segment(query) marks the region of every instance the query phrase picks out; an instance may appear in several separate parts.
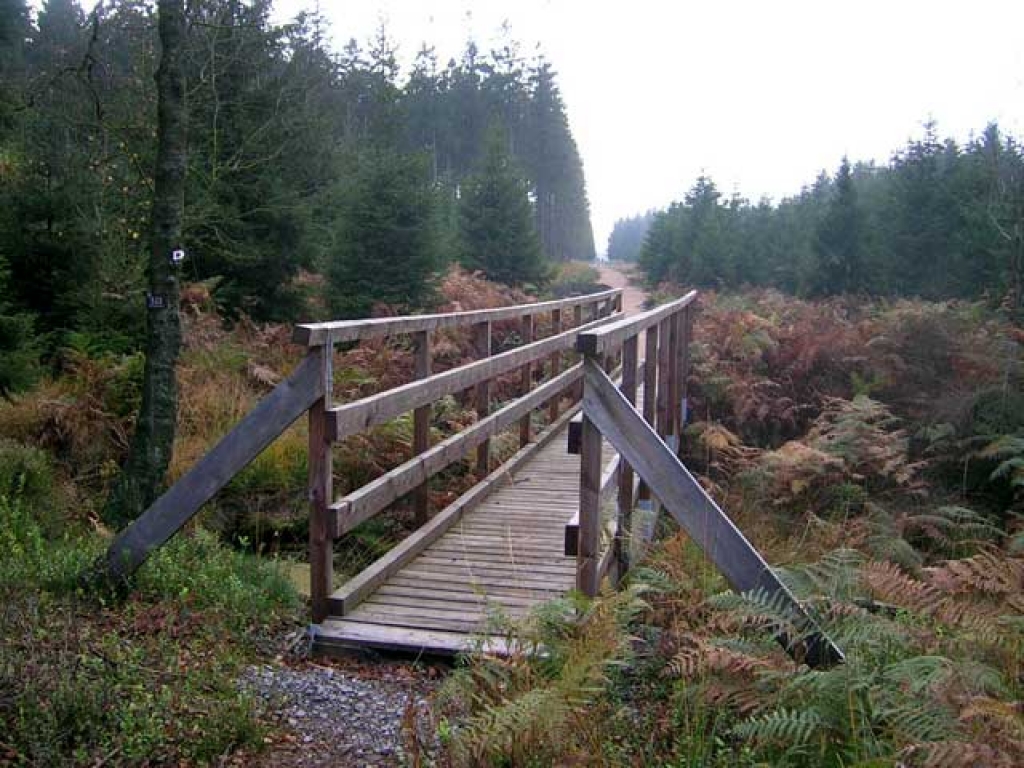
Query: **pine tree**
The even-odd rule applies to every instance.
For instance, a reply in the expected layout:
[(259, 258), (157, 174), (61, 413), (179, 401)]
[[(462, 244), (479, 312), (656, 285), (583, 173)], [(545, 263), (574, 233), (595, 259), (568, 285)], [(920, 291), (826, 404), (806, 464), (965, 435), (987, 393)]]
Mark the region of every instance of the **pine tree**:
[(858, 291), (865, 287), (864, 229), (863, 216), (857, 200), (857, 195), (848, 158), (844, 157), (836, 177), (834, 194), (825, 216), (817, 230), (816, 242), (817, 268), (815, 284), (816, 292), (824, 295)]
[(333, 318), (367, 317), (376, 303), (383, 303), (409, 309), (421, 307), (430, 297), (431, 277), (439, 265), (436, 213), (436, 192), (430, 184), (428, 163), (424, 155), (404, 155), (386, 146), (373, 146), (360, 151), (354, 159), (350, 174), (338, 193), (337, 207), (338, 213), (328, 267), (328, 302)]
[(542, 281), (548, 271), (533, 222), (526, 186), (514, 169), (512, 160), (504, 149), (504, 138), (496, 130), (489, 140), (483, 165), (479, 173), (466, 181), (462, 187), (459, 205), (459, 224), (461, 261), (471, 268), (481, 270), (491, 279), (510, 284)]

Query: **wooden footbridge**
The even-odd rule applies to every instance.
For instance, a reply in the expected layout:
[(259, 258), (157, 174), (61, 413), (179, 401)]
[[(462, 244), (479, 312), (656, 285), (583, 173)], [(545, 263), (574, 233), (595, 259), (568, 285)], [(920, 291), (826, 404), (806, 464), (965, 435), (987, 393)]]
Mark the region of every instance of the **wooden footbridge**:
[[(316, 649), (366, 647), (448, 653), (464, 651), (480, 641), (502, 651), (485, 633), (494, 610), (514, 618), (574, 588), (594, 596), (603, 582), (616, 585), (651, 532), (650, 517), (634, 516), (635, 509), (666, 510), (679, 522), (737, 590), (764, 590), (783, 601), (806, 630), (799, 638), (783, 638), (789, 648), (813, 663), (828, 663), (842, 658), (747, 540), (695, 481), (676, 456), (685, 417), (696, 292), (632, 317), (623, 317), (621, 291), (614, 290), (561, 300), (475, 311), (298, 325), (294, 339), (309, 350), (298, 368), (110, 546), (107, 568), (123, 578), (179, 529), (223, 486), (291, 424), (307, 413), (309, 428), (311, 631)], [(403, 385), (349, 403), (333, 402), (335, 345), (382, 337), (411, 337), (416, 379)], [(333, 492), (332, 451), (336, 442), (412, 411), (415, 432), (408, 461), (339, 499)], [(334, 541), (403, 498), (411, 498), (420, 527), (383, 557), (344, 584), (334, 584)], [(469, 456), (480, 482), (448, 506), (431, 515), (426, 485), (433, 476)], [(468, 396), (479, 417), (471, 426), (434, 444), (430, 436), (432, 403), (448, 395)], [(432, 342), (438, 333), (460, 328), (471, 334), (477, 360), (456, 368), (432, 373)], [(490, 440), (508, 429), (518, 432), (518, 452), (498, 464)], [(495, 404), (491, 384), (514, 379), (516, 396)], [(492, 348), (502, 329), (504, 342), (518, 341), (500, 352)]]

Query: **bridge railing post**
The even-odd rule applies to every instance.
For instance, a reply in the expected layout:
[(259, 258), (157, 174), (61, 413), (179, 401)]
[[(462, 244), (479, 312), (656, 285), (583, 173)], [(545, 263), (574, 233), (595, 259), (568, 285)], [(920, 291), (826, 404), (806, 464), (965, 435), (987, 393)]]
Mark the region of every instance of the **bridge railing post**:
[[(632, 532), (632, 524), (634, 473), (629, 464), (623, 459), (619, 463), (617, 498), (617, 521), (614, 545), (619, 577), (629, 569), (629, 538)], [(632, 336), (623, 342), (621, 355), (622, 361), (621, 390), (627, 401), (632, 405), (636, 405), (638, 352), (638, 336)]]
[[(416, 380), (424, 379), (430, 375), (432, 368), (432, 360), (430, 330), (424, 330), (414, 333), (414, 376)], [(430, 429), (431, 405), (427, 404), (414, 410), (414, 429), (412, 451), (412, 457), (417, 457), (430, 447)], [(426, 523), (429, 518), (429, 485), (424, 481), (414, 492), (414, 507), (415, 523), (418, 527)]]
[[(482, 359), (492, 356), (492, 330), (490, 321), (484, 321), (473, 326), (473, 342), (476, 358)], [(478, 419), (485, 418), (490, 412), (490, 380), (485, 380), (476, 385), (474, 404)], [(484, 441), (477, 447), (476, 472), (481, 479), (489, 473), (490, 451), (490, 439)]]
[(308, 473), (309, 495), (311, 507), (309, 529), (309, 557), (312, 617), (314, 623), (322, 622), (328, 616), (328, 602), (333, 580), (333, 533), (330, 529), (329, 507), (333, 500), (333, 462), (332, 444), (328, 431), (328, 410), (331, 404), (333, 389), (333, 342), (329, 333), (325, 344), (311, 348), (308, 354), (318, 359), (323, 384), (323, 396), (316, 401), (308, 411)]
[[(554, 378), (560, 374), (562, 361), (562, 352), (556, 351), (550, 355), (550, 374), (549, 378)], [(548, 419), (549, 423), (553, 423), (558, 417), (561, 392), (552, 397), (548, 406)], [(560, 309), (554, 309), (551, 313), (551, 322), (552, 328), (551, 335), (558, 335), (562, 329), (562, 313)]]
[[(533, 341), (534, 333), (533, 315), (525, 315), (521, 321), (521, 344), (528, 344)], [(520, 421), (519, 430), (520, 448), (524, 447), (530, 442), (531, 432), (531, 414), (527, 413)], [(528, 362), (521, 368), (521, 395), (525, 396), (530, 392), (532, 385), (533, 364)]]

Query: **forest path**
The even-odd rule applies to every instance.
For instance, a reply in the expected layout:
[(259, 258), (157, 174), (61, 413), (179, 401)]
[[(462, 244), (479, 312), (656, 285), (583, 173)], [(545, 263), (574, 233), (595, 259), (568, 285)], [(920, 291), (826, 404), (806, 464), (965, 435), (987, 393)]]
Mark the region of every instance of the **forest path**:
[(647, 297), (646, 293), (638, 286), (633, 284), (634, 276), (634, 267), (626, 265), (613, 265), (609, 262), (597, 262), (595, 265), (600, 274), (601, 282), (612, 288), (623, 288), (623, 312), (628, 315), (636, 314), (642, 310)]

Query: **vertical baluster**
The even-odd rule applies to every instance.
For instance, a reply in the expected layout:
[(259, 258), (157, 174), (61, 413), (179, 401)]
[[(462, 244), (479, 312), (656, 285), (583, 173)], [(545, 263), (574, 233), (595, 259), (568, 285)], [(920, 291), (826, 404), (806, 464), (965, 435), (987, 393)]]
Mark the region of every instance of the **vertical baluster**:
[[(490, 356), (492, 352), (492, 341), (491, 324), (488, 320), (473, 326), (473, 338), (475, 351), (477, 359), (482, 359)], [(489, 415), (490, 405), (490, 381), (485, 381), (476, 385), (475, 394), (475, 407), (478, 418), (483, 418)], [(490, 440), (486, 440), (477, 447), (476, 474), (481, 478), (487, 475), (489, 471)]]
[(319, 356), (322, 375), (323, 396), (315, 402), (308, 412), (308, 478), (310, 503), (309, 544), (310, 583), (312, 618), (314, 623), (321, 623), (328, 614), (328, 602), (333, 580), (333, 531), (329, 530), (329, 507), (333, 500), (332, 479), (332, 446), (328, 436), (327, 413), (332, 400), (333, 384), (333, 342), (329, 334), (324, 346), (313, 348), (309, 354)]
[[(629, 538), (632, 534), (633, 488), (634, 472), (623, 458), (619, 467), (617, 501), (618, 523), (614, 545), (618, 564), (618, 579), (629, 569)], [(632, 404), (636, 404), (638, 351), (638, 336), (632, 336), (624, 341), (622, 348), (622, 377), (620, 389), (627, 400)]]
[[(656, 324), (646, 329), (643, 375), (644, 388), (643, 393), (643, 415), (645, 420), (652, 428), (656, 426), (657, 374), (657, 362), (659, 342), (658, 335), (660, 330)], [(650, 498), (649, 488), (645, 483), (641, 483), (638, 497), (645, 500)]]
[[(430, 332), (425, 330), (414, 333), (414, 376), (417, 380), (425, 378), (431, 374), (432, 364)], [(430, 427), (431, 405), (425, 405), (414, 410), (414, 430), (412, 450), (413, 457), (418, 456), (430, 447)], [(415, 520), (417, 527), (426, 523), (429, 517), (429, 482), (424, 482), (414, 492), (414, 506)]]
[[(521, 418), (519, 426), (520, 442), (520, 448), (524, 447), (530, 442), (531, 424), (531, 413), (528, 413)], [(533, 341), (534, 319), (532, 315), (525, 315), (521, 322), (521, 328), (522, 344), (528, 344)], [(521, 369), (521, 394), (525, 396), (530, 391), (532, 384), (532, 364), (528, 362)]]
[[(584, 414), (582, 422), (581, 444), (580, 502), (577, 559), (577, 587), (584, 595), (595, 596), (599, 588), (598, 568), (600, 539), (600, 499), (602, 438), (598, 429)], [(597, 365), (596, 359), (588, 358), (584, 366)]]
[[(554, 378), (561, 373), (562, 353), (557, 351), (550, 355), (550, 378)], [(560, 309), (553, 309), (551, 315), (552, 335), (558, 335), (562, 329), (562, 317)], [(556, 394), (549, 402), (549, 422), (553, 422), (558, 418), (559, 408), (560, 394)]]

